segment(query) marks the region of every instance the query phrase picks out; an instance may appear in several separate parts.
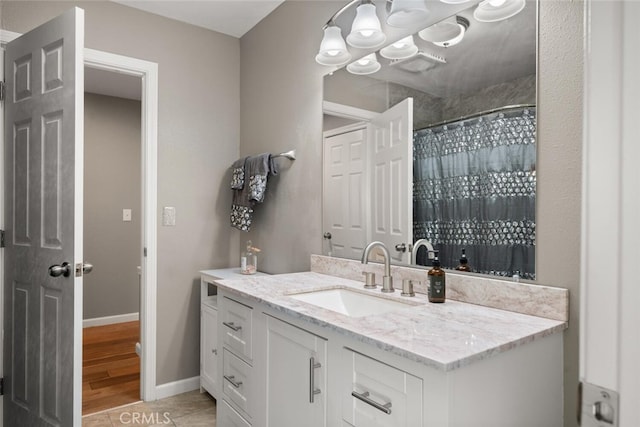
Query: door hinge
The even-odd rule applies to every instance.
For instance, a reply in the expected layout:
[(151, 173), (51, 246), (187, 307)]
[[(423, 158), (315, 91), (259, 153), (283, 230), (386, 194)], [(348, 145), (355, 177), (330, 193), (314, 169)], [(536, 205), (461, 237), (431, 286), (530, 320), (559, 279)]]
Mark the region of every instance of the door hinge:
[(4, 378), (0, 378), (0, 395), (4, 395)]
[(0, 248), (4, 248), (5, 246), (5, 232), (4, 230), (0, 230)]
[(148, 248), (144, 247), (143, 252), (143, 256), (146, 257), (147, 257), (147, 249)]
[(6, 84), (4, 81), (0, 81), (0, 101), (4, 101), (5, 100), (6, 92)]

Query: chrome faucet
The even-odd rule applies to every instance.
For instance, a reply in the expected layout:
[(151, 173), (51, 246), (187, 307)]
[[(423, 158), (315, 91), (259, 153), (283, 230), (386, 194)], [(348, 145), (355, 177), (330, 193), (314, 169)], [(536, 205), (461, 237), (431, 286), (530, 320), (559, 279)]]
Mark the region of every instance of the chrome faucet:
[(413, 246), (411, 256), (411, 264), (416, 266), (417, 260), (416, 262), (418, 250), (421, 246), (425, 247), (427, 251), (427, 255), (429, 259), (433, 259), (433, 255), (435, 251), (433, 246), (429, 240), (423, 238), (416, 241)]
[(367, 245), (363, 252), (362, 259), (362, 264), (367, 264), (370, 252), (375, 247), (380, 247), (382, 251), (385, 258), (385, 272), (383, 277), (383, 281), (382, 292), (389, 293), (394, 292), (393, 279), (391, 275), (390, 260), (391, 259), (390, 254), (384, 243), (378, 241), (374, 241)]

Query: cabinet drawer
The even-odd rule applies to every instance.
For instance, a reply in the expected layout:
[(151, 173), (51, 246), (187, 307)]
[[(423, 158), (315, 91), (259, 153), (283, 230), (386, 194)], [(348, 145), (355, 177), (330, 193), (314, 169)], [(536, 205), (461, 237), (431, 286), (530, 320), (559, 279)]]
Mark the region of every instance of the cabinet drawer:
[(252, 427), (249, 423), (243, 419), (241, 415), (236, 412), (227, 402), (223, 401), (218, 401), (218, 404), (216, 418), (216, 424), (222, 427)]
[(343, 352), (344, 358), (348, 365), (342, 386), (342, 412), (343, 420), (356, 427), (366, 427), (383, 426), (396, 427), (423, 426), (423, 413), (422, 380), (399, 369), (345, 348)]
[(234, 355), (225, 348), (223, 351), (223, 392), (227, 400), (233, 404), (245, 418), (251, 419), (252, 415), (253, 402), (250, 395), (253, 386), (252, 371), (252, 367)]
[(252, 361), (252, 308), (224, 296), (221, 315), (223, 340), (224, 345), (230, 349), (238, 356), (248, 362)]

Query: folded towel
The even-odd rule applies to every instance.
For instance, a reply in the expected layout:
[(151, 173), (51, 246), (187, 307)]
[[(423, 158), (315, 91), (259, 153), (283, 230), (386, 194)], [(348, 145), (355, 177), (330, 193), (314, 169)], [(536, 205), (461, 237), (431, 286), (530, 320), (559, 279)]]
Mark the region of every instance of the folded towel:
[(245, 175), (249, 180), (249, 200), (258, 203), (263, 203), (265, 195), (268, 175), (277, 175), (278, 171), (277, 165), (272, 156), (268, 153), (264, 153), (257, 156), (247, 158), (245, 165)]
[(242, 190), (233, 190), (233, 200), (231, 210), (230, 220), (232, 226), (242, 231), (249, 231), (250, 227), (251, 227), (253, 211), (252, 204), (248, 199), (247, 195), (248, 191), (247, 186)]
[(231, 189), (241, 189), (244, 187), (245, 167), (244, 168), (247, 157), (243, 157), (235, 161), (232, 166), (232, 170)]

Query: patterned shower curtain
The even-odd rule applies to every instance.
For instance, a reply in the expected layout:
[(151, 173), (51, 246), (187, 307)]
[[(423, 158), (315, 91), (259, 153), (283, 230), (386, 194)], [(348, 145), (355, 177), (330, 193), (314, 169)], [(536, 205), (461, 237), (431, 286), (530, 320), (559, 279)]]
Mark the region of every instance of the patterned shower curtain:
[[(455, 268), (464, 247), (472, 271), (509, 277), (517, 273), (523, 278), (535, 279), (535, 271), (536, 113), (535, 107), (507, 107), (497, 112), (414, 131), (414, 239), (427, 238), (439, 252), (442, 265), (448, 268)], [(426, 250), (421, 249), (418, 254), (418, 264), (427, 265)]]

